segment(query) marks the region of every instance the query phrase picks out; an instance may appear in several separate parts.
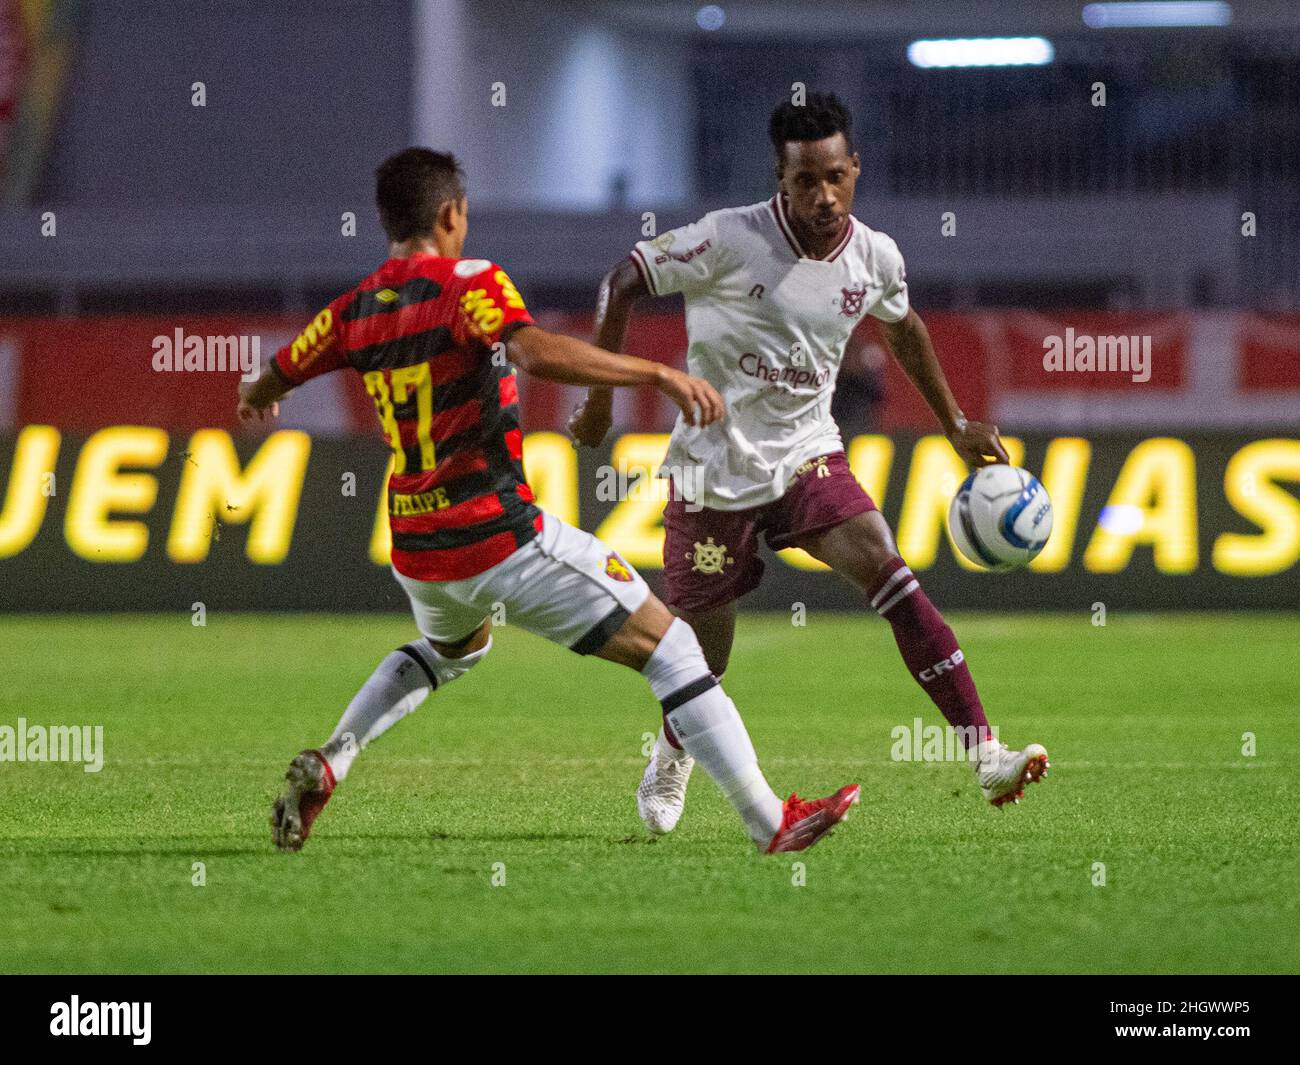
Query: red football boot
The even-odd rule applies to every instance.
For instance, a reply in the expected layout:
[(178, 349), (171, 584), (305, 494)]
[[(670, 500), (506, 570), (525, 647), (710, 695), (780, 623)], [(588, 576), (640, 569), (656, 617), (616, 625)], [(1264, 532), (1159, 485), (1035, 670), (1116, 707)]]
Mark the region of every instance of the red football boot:
[(767, 849), (767, 853), (800, 851), (811, 847), (835, 826), (846, 818), (850, 807), (860, 801), (860, 785), (849, 785), (839, 789), (833, 796), (811, 801), (802, 800), (794, 793), (784, 802), (782, 823)]
[(313, 824), (335, 789), (335, 779), (331, 768), (319, 750), (305, 750), (293, 759), (286, 774), (286, 784), (281, 796), (276, 799), (272, 813), (273, 841), (281, 850), (298, 851), (309, 836)]

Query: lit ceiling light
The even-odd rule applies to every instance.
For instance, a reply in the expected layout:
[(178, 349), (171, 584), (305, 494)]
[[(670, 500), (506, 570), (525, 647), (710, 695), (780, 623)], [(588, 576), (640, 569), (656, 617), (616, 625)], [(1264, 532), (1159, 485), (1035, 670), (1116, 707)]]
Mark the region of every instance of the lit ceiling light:
[(1091, 28), (1177, 27), (1224, 26), (1232, 22), (1231, 4), (1217, 0), (1153, 0), (1153, 2), (1107, 2), (1089, 3), (1082, 8), (1083, 23)]
[(936, 39), (912, 41), (907, 52), (910, 63), (921, 68), (984, 67), (1031, 65), (1044, 65), (1052, 62), (1055, 48), (1043, 37), (1008, 37), (1001, 38)]
[(720, 29), (725, 22), (726, 18), (725, 12), (720, 5), (703, 5), (696, 13), (696, 23), (702, 30), (713, 31)]

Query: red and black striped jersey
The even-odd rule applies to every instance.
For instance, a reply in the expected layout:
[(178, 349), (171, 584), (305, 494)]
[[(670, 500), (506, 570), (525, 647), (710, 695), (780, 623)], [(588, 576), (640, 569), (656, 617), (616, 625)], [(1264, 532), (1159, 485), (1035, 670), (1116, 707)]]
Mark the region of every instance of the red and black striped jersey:
[(361, 374), (394, 457), (387, 495), (394, 567), (405, 576), (432, 581), (466, 579), (499, 563), (538, 534), (542, 519), (524, 475), (515, 375), (503, 348), (511, 330), (533, 322), (518, 291), (498, 265), (482, 259), (456, 259), (422, 254), (388, 260), (354, 289), (332, 301), (295, 340), (278, 351), (271, 365), (291, 386), (347, 366)]

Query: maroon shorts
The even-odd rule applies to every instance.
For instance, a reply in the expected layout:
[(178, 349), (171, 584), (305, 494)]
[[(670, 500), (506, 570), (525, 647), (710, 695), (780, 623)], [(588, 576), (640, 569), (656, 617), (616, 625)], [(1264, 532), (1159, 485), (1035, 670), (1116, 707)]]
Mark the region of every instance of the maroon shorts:
[(799, 545), (800, 538), (835, 526), (858, 514), (878, 509), (850, 471), (844, 452), (836, 452), (802, 463), (782, 498), (763, 506), (737, 511), (690, 509), (679, 499), (670, 499), (664, 513), (664, 598), (668, 605), (695, 614), (725, 605), (757, 587), (765, 567), (758, 550), (759, 534), (773, 551)]

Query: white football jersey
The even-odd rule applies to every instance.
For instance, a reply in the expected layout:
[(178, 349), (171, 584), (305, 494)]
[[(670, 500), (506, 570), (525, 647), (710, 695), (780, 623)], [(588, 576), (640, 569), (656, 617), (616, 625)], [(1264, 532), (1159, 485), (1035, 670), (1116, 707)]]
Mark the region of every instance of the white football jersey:
[(844, 447), (830, 412), (832, 395), (847, 340), (865, 313), (891, 323), (903, 319), (909, 308), (903, 259), (894, 240), (853, 218), (843, 240), (823, 261), (804, 255), (785, 216), (782, 196), (763, 203), (711, 212), (699, 221), (636, 244), (632, 256), (652, 294), (683, 293), (688, 336), (687, 371), (712, 383), (726, 401), (726, 418), (706, 428), (690, 427), (679, 414), (664, 465), (685, 500), (718, 510), (741, 510), (772, 502), (783, 495), (796, 469), (807, 460)]

